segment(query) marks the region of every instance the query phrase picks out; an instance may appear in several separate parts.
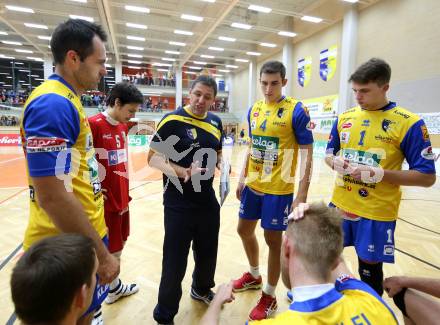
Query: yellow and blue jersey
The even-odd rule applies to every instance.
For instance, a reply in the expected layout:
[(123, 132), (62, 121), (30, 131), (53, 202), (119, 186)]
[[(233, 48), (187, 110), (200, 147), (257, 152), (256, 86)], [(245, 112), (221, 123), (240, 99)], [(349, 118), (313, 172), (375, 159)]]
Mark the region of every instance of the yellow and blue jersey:
[(161, 153), (172, 162), (182, 167), (186, 168), (190, 167), (193, 162), (199, 161), (201, 168), (208, 168), (208, 172), (201, 176), (200, 183), (196, 181), (197, 177), (194, 177), (189, 181), (185, 183), (176, 177), (172, 179), (163, 174), (164, 189), (164, 205), (168, 207), (187, 207), (193, 204), (208, 204), (215, 200), (215, 193), (212, 186), (217, 160), (217, 153), (222, 150), (223, 129), (221, 119), (213, 113), (207, 112), (202, 118), (192, 114), (189, 105), (165, 115), (159, 123), (155, 134), (151, 141), (150, 148), (154, 151)]
[(98, 174), (98, 164), (95, 158), (92, 135), (87, 118), (79, 98), (71, 87), (63, 78), (54, 74), (32, 92), (24, 106), (20, 130), (25, 157), (30, 191), (30, 217), (23, 244), (25, 249), (40, 239), (57, 234), (60, 232), (46, 213), (40, 206), (37, 199), (38, 195), (33, 186), (32, 177), (56, 176), (64, 180), (67, 191), (72, 191), (81, 204), (92, 225), (101, 237), (106, 236), (106, 229), (104, 217), (104, 204)]
[[(386, 170), (401, 170), (404, 159), (408, 162), (409, 170), (416, 170), (423, 173), (435, 173), (435, 167), (434, 162), (430, 154), (432, 150), (428, 131), (423, 120), (415, 114), (391, 102), (378, 111), (369, 111), (356, 107), (340, 114), (333, 126), (327, 147), (327, 154), (339, 155), (349, 162), (374, 167), (380, 167)], [(337, 175), (332, 201), (337, 207), (347, 212), (373, 220), (384, 221), (392, 221), (397, 219), (398, 212), (401, 196), (400, 186), (383, 181), (376, 183), (367, 183), (353, 179), (350, 175)]]
[(355, 325), (372, 325), (376, 324), (385, 325), (393, 325), (398, 324), (396, 317), (390, 308), (374, 290), (366, 284), (359, 280), (347, 276), (343, 276), (336, 281), (335, 287), (322, 295), (316, 298), (303, 301), (294, 302), (290, 305), (289, 310), (274, 317), (276, 318), (250, 322), (251, 325), (288, 325), (293, 324), (316, 325), (320, 324)]
[(249, 133), (251, 137), (250, 154), (247, 170), (247, 174), (246, 185), (255, 190), (263, 193), (279, 195), (292, 194), (294, 191), (294, 181), (299, 145), (313, 144), (313, 137), (310, 127), (310, 117), (308, 112), (302, 103), (290, 97), (283, 97), (278, 102), (269, 104), (262, 100), (256, 102), (250, 109), (248, 113)]

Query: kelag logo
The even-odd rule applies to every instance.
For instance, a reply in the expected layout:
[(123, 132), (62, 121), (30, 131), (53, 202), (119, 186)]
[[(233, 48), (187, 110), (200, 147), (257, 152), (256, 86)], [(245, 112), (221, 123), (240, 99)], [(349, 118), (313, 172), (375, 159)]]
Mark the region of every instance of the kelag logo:
[(279, 146), (279, 139), (275, 137), (259, 136), (253, 136), (252, 139), (252, 144), (255, 149), (264, 150), (277, 150)]
[(347, 160), (352, 163), (356, 163), (373, 167), (378, 167), (381, 160), (381, 156), (380, 155), (376, 153), (372, 153), (363, 151), (359, 151), (351, 149), (344, 149), (342, 155), (345, 160)]
[(128, 145), (131, 146), (143, 146), (147, 145), (147, 136), (143, 135), (129, 135), (128, 140)]

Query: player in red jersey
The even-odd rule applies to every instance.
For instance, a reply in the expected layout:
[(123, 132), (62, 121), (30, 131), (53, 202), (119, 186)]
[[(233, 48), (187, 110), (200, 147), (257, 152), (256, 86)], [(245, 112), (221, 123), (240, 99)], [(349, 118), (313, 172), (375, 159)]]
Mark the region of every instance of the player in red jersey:
[[(128, 153), (127, 148), (127, 140), (128, 128), (126, 123), (134, 116), (143, 100), (143, 94), (133, 85), (124, 82), (114, 85), (106, 101), (107, 109), (103, 112), (89, 118), (89, 122), (93, 135), (93, 141), (98, 162), (101, 163), (99, 172), (103, 191), (105, 195), (105, 221), (108, 228), (109, 252), (119, 259), (123, 248), (129, 234), (129, 184), (127, 162)], [(110, 285), (110, 290), (105, 302), (110, 304), (122, 297), (136, 293), (139, 289), (137, 284), (124, 284), (117, 277)]]

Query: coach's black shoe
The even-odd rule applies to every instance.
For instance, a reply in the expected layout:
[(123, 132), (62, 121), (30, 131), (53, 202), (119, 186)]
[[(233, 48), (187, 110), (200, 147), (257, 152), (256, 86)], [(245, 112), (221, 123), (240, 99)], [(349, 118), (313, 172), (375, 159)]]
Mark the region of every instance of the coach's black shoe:
[(192, 287), (191, 290), (190, 295), (192, 299), (197, 300), (203, 302), (208, 305), (210, 305), (211, 302), (214, 298), (215, 294), (212, 290), (208, 290), (210, 291), (204, 295), (201, 295), (196, 292)]

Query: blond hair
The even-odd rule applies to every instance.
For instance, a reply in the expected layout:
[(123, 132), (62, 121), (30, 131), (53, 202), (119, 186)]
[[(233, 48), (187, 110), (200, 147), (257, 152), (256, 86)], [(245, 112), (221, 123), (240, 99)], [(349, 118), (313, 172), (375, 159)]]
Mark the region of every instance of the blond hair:
[(304, 218), (290, 222), (286, 231), (286, 235), (293, 241), (295, 250), (302, 261), (306, 270), (314, 275), (324, 279), (328, 278), (332, 269), (336, 266), (337, 261), (343, 250), (343, 234), (341, 224), (342, 219), (339, 211), (335, 208), (330, 208), (321, 202), (310, 204), (309, 208), (304, 214)]

